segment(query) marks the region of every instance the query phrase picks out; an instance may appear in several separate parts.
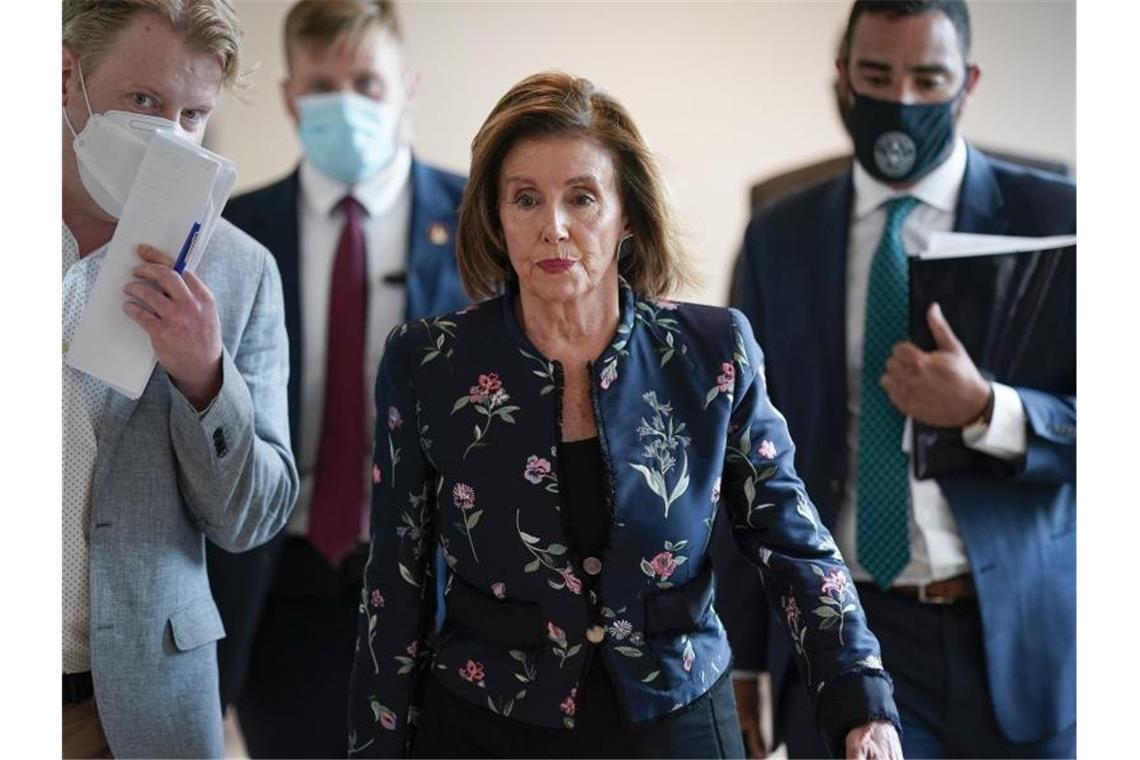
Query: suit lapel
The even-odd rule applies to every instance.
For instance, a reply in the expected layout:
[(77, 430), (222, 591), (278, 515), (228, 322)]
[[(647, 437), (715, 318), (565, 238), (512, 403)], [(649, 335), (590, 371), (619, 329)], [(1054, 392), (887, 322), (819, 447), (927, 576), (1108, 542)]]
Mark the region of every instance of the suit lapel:
[(847, 279), (850, 220), (853, 198), (852, 173), (850, 168), (829, 184), (819, 208), (819, 218), (815, 223), (804, 222), (813, 226), (819, 233), (818, 249), (821, 253), (819, 277), (820, 297), (814, 301), (822, 311), (822, 322), (826, 330), (826, 346), (823, 397), (827, 399), (828, 436), (834, 436), (834, 440), (846, 441), (847, 409)]
[[(97, 497), (106, 478), (125, 429), (138, 404), (138, 400), (132, 400), (113, 390), (108, 392), (108, 397), (104, 407), (97, 440), (97, 450), (91, 494), (91, 502), (94, 510), (100, 502)], [(161, 375), (165, 380), (165, 373), (161, 367), (156, 366), (150, 381), (144, 389), (144, 396), (157, 375)]]
[(439, 184), (432, 170), (413, 157), (411, 172), (412, 182), (412, 206), (408, 237), (406, 299), (405, 319), (412, 320), (450, 308), (450, 304), (436, 304), (437, 300), (449, 292), (446, 283), (452, 240), (455, 230), (455, 210), (448, 194)]
[(958, 200), (954, 230), (958, 232), (998, 235), (1005, 234), (1008, 226), (1004, 210), (1004, 201), (994, 173), (989, 161), (984, 154), (967, 144), (967, 165)]
[(257, 223), (259, 232), (257, 236), (275, 257), (281, 277), (287, 334), (291, 336), (289, 349), (290, 371), (287, 390), (289, 407), (291, 441), (296, 445), (299, 433), (300, 392), (303, 362), (301, 282), (299, 242), (299, 199), (300, 190), (299, 169), (290, 174), (261, 209)]

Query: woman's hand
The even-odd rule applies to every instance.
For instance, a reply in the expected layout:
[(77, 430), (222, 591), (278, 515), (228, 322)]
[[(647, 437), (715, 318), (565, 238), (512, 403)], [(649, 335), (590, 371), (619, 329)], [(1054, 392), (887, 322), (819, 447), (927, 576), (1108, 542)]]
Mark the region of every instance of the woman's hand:
[(845, 756), (850, 760), (902, 760), (903, 755), (898, 734), (892, 724), (887, 721), (874, 721), (853, 729), (847, 734), (845, 742)]

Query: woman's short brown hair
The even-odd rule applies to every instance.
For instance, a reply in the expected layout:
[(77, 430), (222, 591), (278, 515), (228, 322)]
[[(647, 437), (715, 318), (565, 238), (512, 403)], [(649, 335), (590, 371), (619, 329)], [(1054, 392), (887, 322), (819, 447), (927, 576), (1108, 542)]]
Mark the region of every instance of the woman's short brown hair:
[(100, 59), (117, 34), (128, 25), (135, 14), (141, 11), (150, 11), (166, 19), (193, 47), (218, 57), (223, 69), (223, 83), (229, 87), (241, 82), (239, 49), (242, 30), (236, 13), (230, 0), (64, 0), (62, 41), (77, 55), (88, 76), (96, 67)]
[(619, 272), (639, 296), (652, 298), (665, 296), (695, 280), (676, 229), (665, 185), (656, 162), (625, 107), (588, 80), (560, 72), (542, 72), (520, 81), (498, 101), (472, 142), (472, 164), (458, 219), (457, 258), (463, 285), (473, 299), (480, 300), (502, 293), (513, 274), (501, 232), (499, 213), (499, 183), (503, 160), (512, 147), (522, 140), (557, 135), (581, 136), (595, 141), (608, 151), (614, 162), (622, 205), (633, 237), (631, 250), (619, 260)]

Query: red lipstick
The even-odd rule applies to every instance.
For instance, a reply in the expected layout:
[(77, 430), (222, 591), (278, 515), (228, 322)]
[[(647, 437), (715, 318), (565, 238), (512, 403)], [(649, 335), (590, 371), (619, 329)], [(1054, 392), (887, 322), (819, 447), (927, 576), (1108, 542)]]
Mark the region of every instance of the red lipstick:
[(537, 265), (546, 272), (553, 274), (565, 272), (572, 268), (576, 262), (571, 259), (552, 258), (537, 262)]

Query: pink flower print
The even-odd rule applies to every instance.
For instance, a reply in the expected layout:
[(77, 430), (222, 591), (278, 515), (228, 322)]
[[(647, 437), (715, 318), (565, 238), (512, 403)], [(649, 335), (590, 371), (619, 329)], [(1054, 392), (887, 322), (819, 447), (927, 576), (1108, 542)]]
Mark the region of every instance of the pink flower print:
[(482, 685), (484, 678), (484, 668), (482, 663), (472, 660), (468, 660), (464, 666), (458, 669), (459, 675), (465, 680), (471, 683)]
[(676, 569), (677, 563), (673, 556), (672, 552), (664, 551), (654, 556), (649, 565), (662, 581), (668, 579)]
[(677, 309), (677, 304), (671, 300), (663, 299), (653, 299), (653, 302), (658, 308), (671, 311)]
[(495, 597), (502, 600), (505, 596), (505, 584), (501, 582), (495, 582), (491, 587), (492, 592)]
[(836, 598), (843, 601), (848, 592), (848, 580), (846, 575), (840, 570), (837, 569), (824, 576), (820, 592), (822, 594), (828, 594), (832, 591), (837, 591)]
[(398, 410), (395, 406), (389, 406), (388, 413), (387, 423), (390, 431), (394, 431), (403, 424), (403, 420)]
[(378, 486), (381, 482), (382, 478), (381, 470), (378, 465), (374, 465), (372, 473), (373, 484)]
[(502, 385), (501, 381), (497, 373), (480, 374), (478, 381), (479, 388), (484, 393), (491, 394), (501, 389)]
[(735, 379), (735, 369), (732, 363), (728, 362), (724, 362), (721, 369), (722, 373), (717, 378), (717, 389), (722, 392), (727, 392), (732, 390)]
[(407, 646), (406, 650), (407, 654), (412, 657), (415, 657), (418, 651), (418, 641), (413, 641)]
[(757, 449), (757, 453), (762, 457), (770, 460), (775, 458), (777, 454), (777, 451), (774, 444), (768, 440), (764, 440)]
[(557, 626), (552, 622), (547, 622), (548, 638), (552, 641), (565, 647), (566, 640), (565, 631)]
[(801, 616), (801, 612), (794, 596), (783, 597), (782, 602), (786, 623), (789, 629), (794, 631), (798, 629)]
[(547, 459), (539, 457), (535, 455), (532, 455), (528, 458), (524, 472), (524, 478), (534, 484), (540, 484), (544, 476), (549, 475), (551, 471), (551, 464)]
[(571, 569), (568, 567), (560, 570), (567, 588), (575, 594), (581, 594), (582, 588), (582, 583), (575, 575)]
[(616, 362), (616, 361), (605, 364), (602, 370), (600, 378), (600, 387), (604, 390), (608, 389), (618, 376)]
[(397, 721), (395, 714), (390, 711), (382, 711), (379, 716), (379, 721), (382, 727), (387, 730), (395, 730)]
[(372, 589), (370, 596), (371, 605), (375, 608), (383, 607), (385, 603), (384, 597), (383, 597), (378, 589)]
[(564, 715), (571, 717), (575, 716), (576, 702), (576, 687), (572, 688), (567, 698), (560, 704), (560, 708)]
[(463, 510), (469, 510), (475, 505), (475, 493), (472, 487), (464, 483), (457, 483), (453, 488), (452, 496), (456, 506)]

